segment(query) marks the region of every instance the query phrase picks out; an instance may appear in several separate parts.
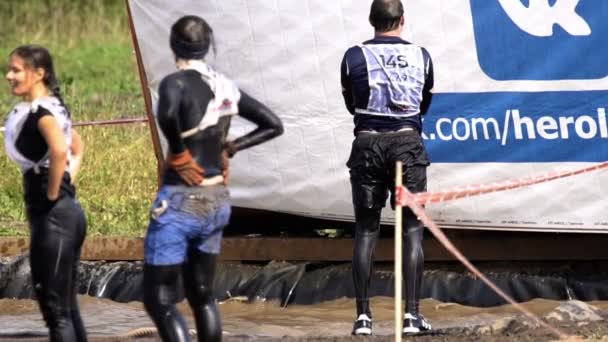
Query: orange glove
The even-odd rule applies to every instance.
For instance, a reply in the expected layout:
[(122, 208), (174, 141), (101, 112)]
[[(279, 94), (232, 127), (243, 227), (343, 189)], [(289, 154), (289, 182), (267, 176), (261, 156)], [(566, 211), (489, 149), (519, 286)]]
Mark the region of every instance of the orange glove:
[(193, 160), (191, 153), (187, 150), (183, 152), (175, 155), (175, 154), (170, 153), (166, 161), (166, 165), (176, 171), (185, 183), (190, 186), (193, 186), (201, 184), (204, 178), (203, 177), (204, 169)]

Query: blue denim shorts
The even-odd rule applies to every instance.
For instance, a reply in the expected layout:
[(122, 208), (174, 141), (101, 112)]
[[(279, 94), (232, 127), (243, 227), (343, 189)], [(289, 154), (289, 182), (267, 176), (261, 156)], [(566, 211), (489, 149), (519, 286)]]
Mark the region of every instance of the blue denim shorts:
[(184, 263), (187, 259), (188, 251), (192, 249), (211, 254), (219, 254), (223, 229), (228, 224), (231, 212), (230, 200), (227, 188), (222, 185), (217, 185), (205, 187), (192, 187), (163, 185), (158, 193), (151, 210), (150, 221), (144, 243), (144, 260), (146, 264), (155, 265), (174, 265)]

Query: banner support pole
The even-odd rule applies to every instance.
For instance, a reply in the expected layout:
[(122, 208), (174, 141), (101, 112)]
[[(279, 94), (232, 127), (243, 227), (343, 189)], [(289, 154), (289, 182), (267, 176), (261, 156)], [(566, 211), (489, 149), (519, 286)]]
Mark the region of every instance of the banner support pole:
[(403, 322), (402, 317), (402, 265), (402, 207), (401, 200), (397, 194), (401, 193), (400, 189), (402, 186), (402, 162), (397, 160), (395, 175), (395, 216), (394, 239), (394, 283), (395, 293), (394, 297), (395, 315), (394, 313), (395, 342), (402, 342), (402, 326)]
[(152, 141), (157, 162), (157, 184), (160, 188), (162, 166), (164, 163), (164, 158), (159, 138), (159, 134), (154, 115), (150, 91), (146, 73), (144, 68), (140, 49), (138, 43), (130, 7), (129, 0), (125, 0), (131, 35), (136, 58), (142, 92), (146, 109), (146, 114), (150, 129)]

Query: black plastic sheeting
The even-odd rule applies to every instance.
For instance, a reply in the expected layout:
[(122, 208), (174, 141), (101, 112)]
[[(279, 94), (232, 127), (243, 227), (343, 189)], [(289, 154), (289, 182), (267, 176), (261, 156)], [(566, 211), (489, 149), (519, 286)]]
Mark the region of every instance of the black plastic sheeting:
[[(226, 263), (219, 264), (214, 285), (218, 300), (239, 296), (247, 297), (250, 301), (279, 300), (283, 306), (290, 304), (313, 304), (345, 297), (353, 298), (354, 294), (350, 264), (332, 265), (301, 263), (297, 264), (271, 262), (265, 265)], [(608, 269), (599, 263), (565, 263), (527, 264), (517, 263), (504, 264), (492, 263), (479, 265), (484, 273), (502, 289), (516, 300), (522, 302), (537, 298), (559, 300), (574, 299), (587, 301), (608, 299)], [(143, 264), (139, 262), (82, 262), (79, 275), (80, 293), (122, 302), (141, 301), (142, 297)], [(429, 264), (424, 274), (423, 297), (473, 306), (487, 307), (506, 303), (478, 279), (454, 264)], [(0, 298), (33, 298), (28, 259), (26, 255), (15, 258), (10, 263), (0, 264)], [(393, 296), (393, 273), (389, 270), (376, 270), (373, 275), (370, 296)]]

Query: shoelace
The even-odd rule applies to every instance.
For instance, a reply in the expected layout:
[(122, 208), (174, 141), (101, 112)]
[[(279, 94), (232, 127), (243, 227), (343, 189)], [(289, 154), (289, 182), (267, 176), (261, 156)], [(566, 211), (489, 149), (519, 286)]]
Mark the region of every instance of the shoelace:
[(404, 319), (409, 320), (410, 320), (411, 324), (414, 324), (415, 321), (419, 321), (422, 328), (426, 329), (427, 330), (431, 330), (431, 326), (425, 318), (425, 317), (420, 314), (417, 317), (409, 313), (407, 313), (404, 315)]
[(362, 315), (359, 315), (356, 321), (366, 321), (371, 322), (371, 318), (365, 314), (360, 314)]
[(420, 315), (418, 317), (419, 321), (420, 320), (422, 327), (426, 329), (426, 330), (430, 330), (431, 328), (431, 326), (425, 318), (424, 316)]

